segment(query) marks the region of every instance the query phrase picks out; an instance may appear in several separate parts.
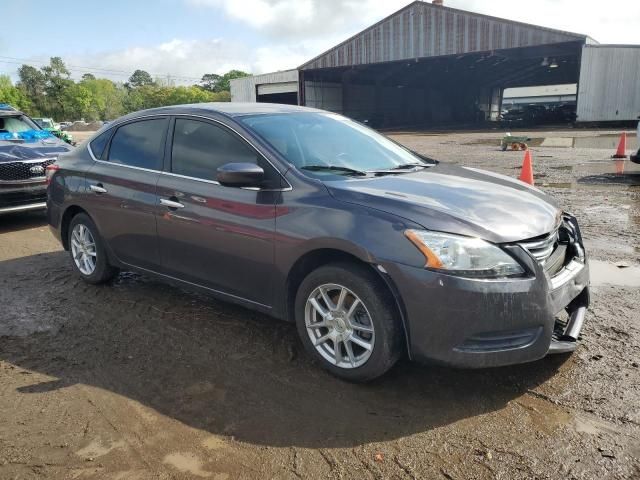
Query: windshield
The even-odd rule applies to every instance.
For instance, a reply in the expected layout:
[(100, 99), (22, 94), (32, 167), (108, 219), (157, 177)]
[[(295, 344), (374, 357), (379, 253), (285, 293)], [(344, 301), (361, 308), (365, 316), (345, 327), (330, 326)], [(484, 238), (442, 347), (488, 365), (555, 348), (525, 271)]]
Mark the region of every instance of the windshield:
[(53, 122), (49, 119), (40, 118), (36, 118), (32, 120), (39, 126), (44, 129), (49, 128), (53, 128), (54, 126)]
[(40, 128), (35, 124), (27, 117), (23, 115), (19, 115), (17, 116), (0, 116), (0, 133), (18, 133), (27, 132), (33, 130), (40, 130)]
[(300, 169), (314, 176), (341, 175), (364, 175), (377, 172), (429, 166), (424, 160), (371, 129), (337, 114), (326, 113), (305, 112), (298, 113), (255, 115), (242, 117), (242, 121), (271, 145), (291, 163)]

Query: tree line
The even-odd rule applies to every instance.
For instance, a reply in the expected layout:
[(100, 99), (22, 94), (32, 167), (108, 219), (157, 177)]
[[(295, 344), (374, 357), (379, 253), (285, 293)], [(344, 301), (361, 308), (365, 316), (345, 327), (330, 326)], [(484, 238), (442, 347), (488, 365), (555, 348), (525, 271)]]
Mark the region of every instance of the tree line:
[(144, 109), (177, 104), (230, 101), (230, 79), (246, 77), (247, 73), (237, 70), (232, 70), (223, 75), (205, 74), (197, 84), (189, 86), (174, 86), (169, 80), (153, 79), (149, 73), (143, 70), (136, 70), (126, 82), (116, 82), (103, 78), (97, 78), (91, 73), (84, 74), (79, 81), (73, 80), (68, 69), (60, 57), (52, 57), (48, 65), (38, 68), (28, 65), (22, 65), (18, 71), (19, 79), (14, 86), (9, 76), (0, 75), (0, 102), (9, 104), (33, 117), (50, 117), (58, 121), (68, 121), (82, 119), (86, 121), (103, 120), (111, 120), (127, 113)]

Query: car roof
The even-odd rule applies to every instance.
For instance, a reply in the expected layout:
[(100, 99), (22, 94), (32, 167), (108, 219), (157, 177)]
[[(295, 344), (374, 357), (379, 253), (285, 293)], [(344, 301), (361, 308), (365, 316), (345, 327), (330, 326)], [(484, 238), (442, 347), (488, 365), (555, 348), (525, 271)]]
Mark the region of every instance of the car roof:
[(6, 111), (0, 110), (0, 117), (11, 117), (22, 116), (26, 115), (22, 112), (18, 111)]
[(223, 102), (215, 103), (202, 103), (170, 106), (156, 108), (135, 112), (122, 117), (122, 119), (127, 119), (156, 114), (192, 114), (215, 113), (230, 117), (236, 117), (250, 115), (311, 112), (323, 112), (321, 110), (293, 105), (262, 103), (245, 103)]

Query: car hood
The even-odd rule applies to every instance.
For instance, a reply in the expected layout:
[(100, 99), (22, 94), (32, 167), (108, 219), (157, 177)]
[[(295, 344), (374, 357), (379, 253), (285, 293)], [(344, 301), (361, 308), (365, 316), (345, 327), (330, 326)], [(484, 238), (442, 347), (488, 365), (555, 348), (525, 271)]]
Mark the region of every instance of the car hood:
[(52, 136), (47, 138), (33, 141), (8, 141), (0, 140), (0, 163), (20, 161), (36, 159), (47, 159), (56, 157), (61, 154), (69, 151), (73, 148), (56, 137)]
[(405, 218), (427, 229), (477, 237), (497, 243), (519, 241), (549, 233), (559, 224), (561, 212), (554, 200), (539, 190), (515, 179), (485, 171), (441, 164), (412, 173), (360, 179), (352, 178), (326, 183), (330, 192), (336, 199), (377, 209)]

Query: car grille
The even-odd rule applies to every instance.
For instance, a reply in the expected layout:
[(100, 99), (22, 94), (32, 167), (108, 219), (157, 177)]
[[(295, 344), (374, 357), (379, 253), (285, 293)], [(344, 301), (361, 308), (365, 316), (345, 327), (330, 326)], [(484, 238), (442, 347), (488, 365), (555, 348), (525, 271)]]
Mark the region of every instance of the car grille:
[(575, 258), (584, 259), (584, 254), (576, 228), (569, 220), (565, 219), (557, 229), (550, 233), (542, 236), (520, 242), (519, 245), (529, 252), (552, 278), (563, 270), (565, 266)]
[(0, 189), (0, 208), (12, 207), (37, 203), (46, 202), (47, 198), (46, 189), (43, 188), (37, 191), (25, 192), (19, 192), (3, 193)]
[(559, 238), (558, 230), (552, 231), (552, 233), (518, 243), (533, 256), (540, 264), (544, 264), (551, 256), (557, 247)]
[(18, 161), (14, 162), (0, 163), (0, 182), (28, 181), (29, 180), (41, 179), (45, 177), (45, 168), (49, 165), (55, 162), (55, 159), (46, 159), (48, 160), (28, 161)]

